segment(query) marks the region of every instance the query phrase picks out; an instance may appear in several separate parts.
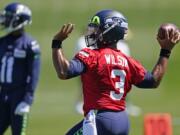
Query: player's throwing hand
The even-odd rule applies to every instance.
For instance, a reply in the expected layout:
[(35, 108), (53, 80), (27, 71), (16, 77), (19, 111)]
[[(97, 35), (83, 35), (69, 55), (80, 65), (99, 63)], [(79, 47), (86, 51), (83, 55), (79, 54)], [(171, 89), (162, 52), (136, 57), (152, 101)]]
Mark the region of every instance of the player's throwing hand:
[(158, 31), (157, 38), (157, 39), (162, 49), (165, 49), (171, 51), (175, 45), (176, 44), (180, 41), (180, 32), (177, 26), (173, 24), (169, 23), (165, 23), (167, 24), (162, 24), (159, 29)]

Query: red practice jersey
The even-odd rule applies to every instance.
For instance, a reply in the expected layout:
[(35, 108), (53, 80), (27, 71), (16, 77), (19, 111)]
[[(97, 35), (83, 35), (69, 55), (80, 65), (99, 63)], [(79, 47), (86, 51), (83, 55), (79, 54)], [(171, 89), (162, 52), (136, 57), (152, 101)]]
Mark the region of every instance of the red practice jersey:
[(139, 62), (132, 58), (127, 56), (124, 54), (119, 50), (107, 48), (97, 49), (94, 50), (86, 48), (82, 50), (75, 56), (84, 63), (86, 67), (86, 71), (81, 76), (83, 91), (84, 100), (84, 104), (83, 108), (85, 113), (85, 116), (91, 109), (102, 110), (112, 110), (117, 111), (124, 110), (125, 108), (125, 99), (127, 94), (130, 90), (132, 86), (132, 84), (137, 84), (141, 82), (144, 78), (146, 71), (142, 65)]

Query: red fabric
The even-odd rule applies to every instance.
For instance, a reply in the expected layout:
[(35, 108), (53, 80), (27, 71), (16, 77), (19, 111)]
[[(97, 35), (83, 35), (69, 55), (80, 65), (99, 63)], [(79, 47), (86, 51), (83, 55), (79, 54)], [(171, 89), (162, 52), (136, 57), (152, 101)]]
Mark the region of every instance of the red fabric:
[(105, 48), (101, 49), (93, 50), (86, 48), (82, 50), (76, 55), (76, 58), (80, 59), (86, 66), (86, 71), (85, 73), (81, 75), (82, 84), (83, 84), (84, 107), (83, 107), (85, 114), (86, 115), (90, 109), (105, 110), (103, 109), (115, 110), (119, 111), (120, 110), (124, 110), (125, 108), (125, 98), (127, 94), (131, 88), (132, 84), (137, 84), (143, 80), (145, 75), (146, 70), (145, 70), (141, 64), (132, 58), (124, 55), (121, 51), (117, 50), (113, 50), (109, 48)]

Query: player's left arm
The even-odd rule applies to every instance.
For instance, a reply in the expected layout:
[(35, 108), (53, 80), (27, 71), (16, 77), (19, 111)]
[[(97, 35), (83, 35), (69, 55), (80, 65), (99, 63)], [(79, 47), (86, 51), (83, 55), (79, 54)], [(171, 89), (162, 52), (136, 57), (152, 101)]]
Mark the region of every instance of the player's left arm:
[(22, 115), (26, 114), (30, 112), (30, 107), (32, 104), (34, 96), (34, 93), (38, 82), (40, 70), (40, 50), (39, 45), (36, 41), (32, 41), (28, 46), (27, 53), (27, 73), (28, 75), (26, 79), (25, 94), (23, 99), (17, 106), (14, 113), (16, 114), (14, 115)]
[(40, 58), (40, 47), (38, 43), (36, 42), (38, 41), (33, 41), (29, 44), (31, 44), (28, 49), (27, 58), (28, 64), (27, 69), (28, 67), (28, 74), (26, 82), (26, 93), (24, 99), (25, 102), (31, 105), (33, 101), (34, 93), (36, 89), (38, 83), (40, 72), (41, 59)]
[(170, 28), (166, 30), (165, 34), (165, 38), (161, 39), (157, 34), (157, 39), (160, 45), (161, 49), (159, 58), (153, 69), (151, 73), (146, 73), (145, 77), (143, 81), (136, 85), (137, 86), (141, 88), (154, 88), (158, 87), (166, 71), (170, 54), (175, 45), (180, 41), (180, 35), (179, 30), (178, 30), (174, 28)]

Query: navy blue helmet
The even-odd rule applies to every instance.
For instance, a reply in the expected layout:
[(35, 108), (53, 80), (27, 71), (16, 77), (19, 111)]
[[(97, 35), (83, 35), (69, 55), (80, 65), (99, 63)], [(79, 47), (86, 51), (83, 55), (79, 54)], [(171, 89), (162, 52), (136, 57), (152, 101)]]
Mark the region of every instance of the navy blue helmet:
[(87, 33), (85, 36), (87, 46), (96, 46), (100, 47), (110, 45), (118, 42), (119, 40), (124, 39), (124, 35), (125, 35), (128, 29), (128, 24), (126, 19), (120, 12), (112, 10), (102, 10), (98, 12), (91, 18), (89, 25), (88, 23), (88, 28)]
[(10, 3), (12, 4), (8, 4), (0, 14), (0, 21), (1, 29), (5, 29), (8, 33), (18, 30), (24, 27), (25, 25), (30, 24), (31, 24), (32, 20), (32, 14), (30, 9), (26, 6), (22, 4), (18, 3)]

